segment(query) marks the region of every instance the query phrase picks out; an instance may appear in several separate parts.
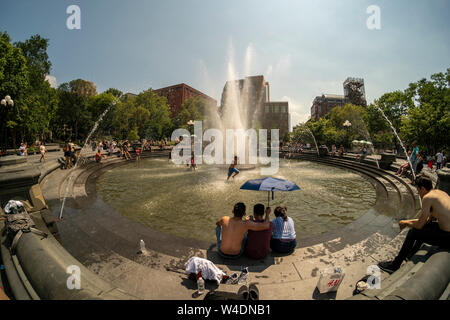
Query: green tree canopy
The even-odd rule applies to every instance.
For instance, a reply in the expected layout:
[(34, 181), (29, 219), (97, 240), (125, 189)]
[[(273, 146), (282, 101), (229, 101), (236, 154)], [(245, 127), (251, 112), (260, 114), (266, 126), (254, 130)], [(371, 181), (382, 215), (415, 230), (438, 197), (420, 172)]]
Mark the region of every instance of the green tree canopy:
[(149, 139), (160, 139), (169, 136), (171, 132), (172, 124), (170, 117), (170, 111), (166, 98), (158, 95), (151, 89), (141, 92), (138, 96), (126, 100), (114, 108), (113, 123), (114, 129), (118, 138), (122, 139), (127, 138), (135, 140), (137, 137)]
[(9, 36), (6, 32), (0, 32), (0, 98), (3, 99), (6, 95), (10, 95), (13, 100), (19, 98), (29, 85), (29, 75), (27, 65), (27, 61), (20, 48), (16, 48), (11, 44), (11, 40)]
[(188, 124), (187, 124), (190, 120), (194, 121), (195, 120), (199, 121), (204, 119), (204, 115), (206, 112), (207, 104), (204, 98), (198, 97), (193, 97), (186, 100), (181, 107), (180, 111), (175, 116), (173, 119), (173, 123), (176, 128), (181, 128), (190, 129)]
[(444, 150), (449, 153), (450, 149), (450, 68), (444, 73), (439, 73), (431, 75), (431, 80), (423, 79), (415, 83), (410, 84), (409, 88), (406, 90), (415, 100), (414, 106), (409, 109), (407, 115), (402, 118), (401, 133), (401, 137), (409, 143), (417, 141), (420, 148), (428, 153), (433, 155), (438, 151)]
[(113, 96), (117, 98), (121, 98), (123, 94), (123, 92), (117, 89), (113, 88), (110, 88), (103, 93), (109, 93), (113, 95)]

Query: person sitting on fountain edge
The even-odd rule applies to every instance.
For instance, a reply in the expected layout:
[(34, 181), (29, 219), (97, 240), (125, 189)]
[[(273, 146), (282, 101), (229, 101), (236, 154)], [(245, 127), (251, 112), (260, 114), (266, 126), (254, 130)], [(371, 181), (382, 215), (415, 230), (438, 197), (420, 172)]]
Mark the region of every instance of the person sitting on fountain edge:
[(399, 223), (400, 228), (408, 227), (412, 228), (408, 232), (403, 244), (396, 258), (392, 261), (385, 261), (378, 264), (381, 269), (389, 273), (392, 273), (399, 269), (403, 261), (407, 258), (411, 258), (420, 248), (423, 242), (434, 246), (438, 246), (445, 249), (450, 249), (450, 196), (445, 192), (437, 189), (433, 189), (431, 180), (427, 177), (422, 177), (416, 178), (416, 187), (422, 200), (422, 207), (418, 219), (406, 220), (401, 220)]
[(269, 216), (271, 208), (270, 207), (266, 208), (266, 216), (264, 222), (257, 222), (241, 219), (245, 216), (246, 208), (244, 203), (240, 202), (235, 204), (232, 212), (234, 217), (225, 216), (216, 222), (217, 228), (216, 226), (217, 247), (219, 255), (225, 258), (237, 258), (241, 256), (245, 249), (247, 238), (247, 233), (249, 230), (256, 231), (267, 230), (270, 226)]
[(274, 226), (270, 244), (272, 251), (289, 254), (293, 252), (297, 245), (295, 228), (293, 219), (287, 216), (287, 207), (283, 206), (284, 207), (279, 206), (274, 209), (275, 218), (272, 222)]
[[(247, 242), (245, 252), (247, 256), (253, 259), (264, 259), (270, 251), (270, 242), (273, 229), (273, 224), (271, 221), (270, 224), (269, 229), (260, 231), (254, 231), (250, 230), (248, 231)], [(259, 204), (254, 205), (253, 213), (254, 217), (250, 220), (259, 223), (263, 223), (268, 220), (268, 216), (266, 212), (266, 221), (264, 218), (264, 212), (265, 212), (263, 204), (257, 203)]]
[[(238, 173), (239, 175), (239, 171), (236, 167), (238, 161), (238, 157), (236, 156), (234, 156), (233, 164), (232, 162), (228, 170), (228, 173), (227, 182), (231, 176), (234, 180), (234, 178)], [(234, 172), (234, 176), (233, 174)]]

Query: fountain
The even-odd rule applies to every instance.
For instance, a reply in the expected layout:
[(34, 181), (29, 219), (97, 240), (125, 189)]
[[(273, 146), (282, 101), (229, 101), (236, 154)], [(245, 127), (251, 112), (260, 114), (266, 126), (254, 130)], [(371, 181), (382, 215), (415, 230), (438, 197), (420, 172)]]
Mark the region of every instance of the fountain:
[[(414, 168), (409, 157), (406, 149), (395, 128), (392, 123), (389, 119), (385, 114), (383, 110), (378, 106), (375, 107), (381, 112), (381, 113), (384, 119), (387, 121), (391, 128), (395, 136), (398, 140), (399, 141), (401, 146), (404, 151), (408, 162), (410, 166), (411, 171), (413, 176), (413, 180), (415, 180), (416, 176), (415, 175)], [(387, 157), (388, 156), (385, 156), (385, 160)]]
[[(87, 149), (86, 148), (88, 142), (93, 133), (97, 130), (99, 124), (102, 120), (104, 116), (108, 113), (111, 108), (117, 104), (116, 100), (114, 100), (111, 105), (107, 108), (105, 110), (100, 116), (98, 120), (95, 123), (93, 127), (87, 137), (79, 154), (79, 157), (81, 157), (83, 152)], [(61, 221), (63, 217), (63, 212), (70, 185), (73, 178), (73, 173), (77, 167), (79, 161), (77, 161), (74, 166), (72, 171), (66, 184), (66, 187), (61, 207), (58, 219)]]

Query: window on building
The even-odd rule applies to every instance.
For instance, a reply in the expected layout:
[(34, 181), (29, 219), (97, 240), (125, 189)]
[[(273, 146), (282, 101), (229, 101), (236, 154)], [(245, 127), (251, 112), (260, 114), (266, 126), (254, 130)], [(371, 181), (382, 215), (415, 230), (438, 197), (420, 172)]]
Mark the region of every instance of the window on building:
[(273, 111), (274, 113), (278, 113), (279, 111), (279, 106), (278, 105), (274, 105), (273, 107)]
[(270, 111), (270, 106), (269, 105), (265, 105), (265, 113), (269, 113)]

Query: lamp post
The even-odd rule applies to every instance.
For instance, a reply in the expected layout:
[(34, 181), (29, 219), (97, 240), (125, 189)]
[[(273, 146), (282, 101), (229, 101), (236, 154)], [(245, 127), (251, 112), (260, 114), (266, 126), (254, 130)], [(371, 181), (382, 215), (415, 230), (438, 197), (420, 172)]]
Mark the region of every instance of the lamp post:
[(350, 121), (348, 120), (346, 120), (343, 124), (343, 125), (347, 130), (347, 141), (348, 139), (349, 133), (349, 129), (351, 126), (352, 125)]
[(2, 114), (4, 114), (4, 116), (3, 118), (5, 119), (4, 126), (4, 141), (3, 150), (3, 155), (6, 155), (7, 145), (7, 124), (8, 118), (7, 120), (8, 112), (8, 106), (14, 106), (14, 102), (9, 95), (6, 95), (5, 98), (0, 101), (0, 103), (2, 107)]

